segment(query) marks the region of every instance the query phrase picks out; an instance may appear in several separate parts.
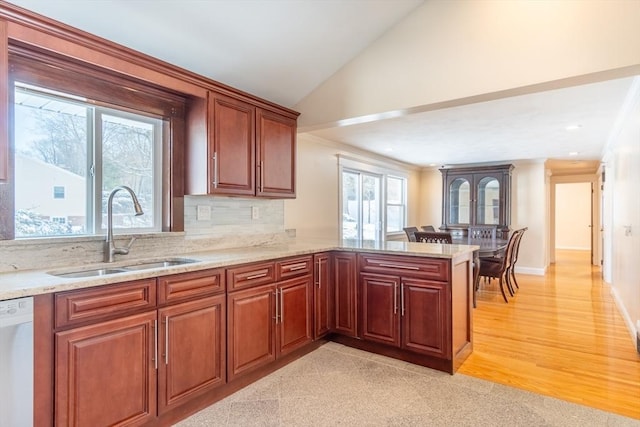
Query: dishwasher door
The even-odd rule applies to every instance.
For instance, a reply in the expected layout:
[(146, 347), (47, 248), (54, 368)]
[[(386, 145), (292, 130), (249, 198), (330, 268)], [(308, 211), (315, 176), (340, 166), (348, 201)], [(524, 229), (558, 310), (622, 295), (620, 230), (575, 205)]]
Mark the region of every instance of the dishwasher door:
[(33, 427), (33, 422), (34, 381), (33, 376), (34, 365), (33, 354), (33, 297), (0, 301), (0, 378), (2, 382), (0, 386), (0, 427)]

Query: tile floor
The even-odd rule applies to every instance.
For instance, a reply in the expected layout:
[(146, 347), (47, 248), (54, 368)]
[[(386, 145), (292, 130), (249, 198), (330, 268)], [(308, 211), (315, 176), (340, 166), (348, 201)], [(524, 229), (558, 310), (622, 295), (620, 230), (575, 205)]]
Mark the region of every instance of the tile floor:
[(329, 342), (318, 349), (177, 424), (178, 427), (215, 426), (448, 426), (540, 426), (613, 427), (640, 426), (640, 421), (459, 374), (452, 375)]

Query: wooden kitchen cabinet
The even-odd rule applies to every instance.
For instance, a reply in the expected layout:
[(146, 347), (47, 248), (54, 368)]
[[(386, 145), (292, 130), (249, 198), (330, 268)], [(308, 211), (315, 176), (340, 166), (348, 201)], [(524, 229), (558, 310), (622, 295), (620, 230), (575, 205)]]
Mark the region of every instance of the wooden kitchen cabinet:
[(334, 283), (333, 287), (334, 291), (334, 311), (335, 315), (334, 330), (337, 333), (353, 337), (357, 336), (357, 259), (355, 253), (345, 252), (334, 252), (333, 257)]
[(55, 333), (55, 426), (91, 427), (113, 425), (141, 425), (156, 419), (156, 311), (144, 313)]
[(301, 277), (285, 281), (278, 284), (276, 292), (279, 299), (277, 306), (276, 317), (276, 322), (277, 332), (276, 336), (277, 344), (277, 357), (291, 352), (310, 343), (313, 339), (313, 320), (312, 305), (313, 301), (312, 296), (313, 290), (312, 283), (312, 279), (310, 275), (306, 275)]
[(332, 258), (330, 253), (320, 253), (314, 255), (314, 309), (314, 338), (317, 339), (326, 335), (331, 331), (333, 322), (333, 302), (332, 298), (333, 294), (333, 283)]
[(167, 307), (158, 311), (159, 335), (158, 410), (160, 414), (194, 397), (225, 383), (226, 373), (225, 365), (226, 355), (225, 317), (226, 307), (224, 294)]
[(230, 382), (239, 375), (274, 361), (276, 357), (275, 342), (275, 312), (276, 290), (275, 283), (245, 290), (229, 293), (227, 303), (227, 341), (228, 345), (227, 354), (227, 377)]
[(449, 342), (450, 330), (449, 289), (448, 279), (450, 275), (447, 260), (432, 260), (401, 258), (392, 256), (367, 254), (360, 256), (360, 275), (362, 339), (382, 343), (413, 352), (450, 360), (451, 354)]
[[(209, 91), (207, 103), (198, 99), (192, 100), (187, 117), (187, 135), (186, 158), (187, 164), (185, 182), (186, 194), (217, 194), (235, 196), (251, 196), (273, 198), (295, 198), (295, 164), (297, 121), (298, 113), (276, 106), (222, 91)], [(203, 130), (202, 121), (206, 123)]]
[[(279, 357), (289, 353), (311, 342), (313, 338), (313, 294), (311, 268), (312, 270), (312, 256), (290, 258), (268, 263), (256, 263), (228, 269), (229, 289), (241, 289), (227, 294), (227, 319), (228, 341), (227, 359), (228, 365), (227, 372), (228, 382), (239, 376), (275, 361)], [(271, 276), (274, 271), (276, 279), (271, 283), (266, 285), (262, 283)], [(252, 282), (257, 284), (247, 288)], [(276, 281), (283, 278), (287, 280)]]

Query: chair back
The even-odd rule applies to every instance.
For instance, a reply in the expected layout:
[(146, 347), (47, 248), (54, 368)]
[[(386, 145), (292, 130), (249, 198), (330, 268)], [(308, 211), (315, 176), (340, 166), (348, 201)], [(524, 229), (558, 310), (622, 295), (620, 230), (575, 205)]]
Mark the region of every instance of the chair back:
[(503, 270), (510, 267), (512, 265), (514, 256), (513, 253), (517, 242), (524, 231), (520, 229), (513, 232), (510, 237), (506, 248), (504, 257), (502, 257)]
[(421, 226), (422, 231), (429, 232), (434, 232), (436, 231), (434, 227), (431, 225), (427, 225), (425, 226)]
[(468, 238), (473, 239), (488, 239), (495, 240), (496, 238), (497, 226), (493, 225), (479, 225), (475, 226), (470, 226), (468, 229)]
[(450, 244), (452, 243), (452, 238), (450, 233), (446, 232), (415, 232), (415, 237), (417, 242), (431, 243)]
[(403, 229), (407, 235), (408, 241), (412, 242), (416, 242), (416, 238), (414, 234), (414, 233), (419, 231), (417, 227), (405, 227)]
[(519, 250), (521, 240), (524, 233), (524, 232), (528, 230), (528, 227), (523, 227), (525, 228), (520, 229), (513, 233), (518, 233), (517, 238), (515, 242), (513, 252), (512, 250), (510, 265), (513, 266), (517, 261)]

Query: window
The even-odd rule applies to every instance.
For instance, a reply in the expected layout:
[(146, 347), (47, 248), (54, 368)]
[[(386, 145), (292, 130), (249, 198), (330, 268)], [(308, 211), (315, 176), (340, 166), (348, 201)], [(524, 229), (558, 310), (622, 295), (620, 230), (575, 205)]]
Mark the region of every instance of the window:
[(386, 221), (386, 233), (398, 232), (402, 232), (405, 226), (406, 218), (406, 179), (404, 178), (392, 176), (386, 176), (386, 210), (387, 214)]
[[(157, 231), (161, 229), (161, 182), (162, 120), (136, 113), (98, 106), (74, 96), (16, 82), (14, 95), (15, 135), (15, 237), (33, 237), (78, 234), (101, 234), (106, 228), (107, 200), (112, 189), (119, 185), (127, 185), (135, 191), (145, 215), (135, 217), (132, 200), (127, 192), (118, 192), (113, 199), (113, 228), (125, 228), (140, 231)], [(72, 225), (58, 219), (69, 217), (75, 217)], [(52, 180), (54, 204), (50, 202), (49, 190)]]
[(63, 186), (54, 186), (53, 189), (53, 195), (54, 199), (64, 199), (65, 197), (65, 187)]
[(341, 193), (341, 238), (346, 239), (358, 239), (380, 241), (383, 237), (383, 232), (387, 233), (402, 232), (406, 224), (407, 200), (406, 194), (407, 178), (398, 172), (394, 172), (378, 167), (357, 162), (340, 157), (341, 177), (340, 189)]

